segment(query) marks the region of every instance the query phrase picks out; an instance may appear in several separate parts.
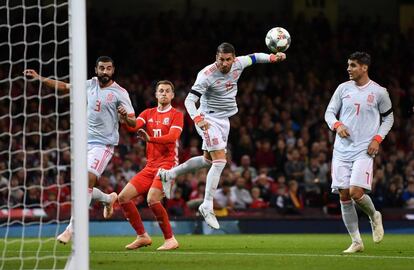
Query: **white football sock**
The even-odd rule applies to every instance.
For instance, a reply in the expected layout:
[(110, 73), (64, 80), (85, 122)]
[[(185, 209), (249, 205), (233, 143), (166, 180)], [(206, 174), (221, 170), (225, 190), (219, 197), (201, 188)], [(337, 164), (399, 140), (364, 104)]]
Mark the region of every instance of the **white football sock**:
[(72, 234), (73, 230), (73, 216), (71, 216), (70, 221), (67, 227), (66, 226), (66, 230), (69, 230)]
[(356, 210), (352, 200), (348, 201), (340, 201), (341, 205), (342, 218), (345, 225), (351, 237), (353, 242), (363, 243), (362, 242), (362, 241), (359, 230), (358, 223), (358, 218)]
[(368, 215), (371, 221), (376, 211), (375, 207), (371, 199), (368, 195), (364, 194), (360, 199), (355, 201), (356, 203), (361, 209), (364, 213)]
[(196, 156), (177, 166), (168, 171), (169, 175), (173, 178), (175, 178), (178, 176), (198, 169), (210, 167), (211, 165), (211, 161), (207, 159), (203, 156)]
[[(70, 221), (67, 227), (66, 226), (66, 230), (70, 230), (68, 231), (73, 232), (73, 216), (71, 216)], [(92, 189), (90, 188), (88, 188), (88, 196), (87, 198), (88, 202), (88, 206), (90, 205), (92, 198)], [(72, 206), (73, 208), (73, 203)]]
[(97, 200), (104, 203), (109, 204), (111, 201), (111, 197), (107, 194), (103, 192), (97, 188), (93, 188), (92, 195), (92, 199)]
[(212, 165), (209, 170), (207, 176), (206, 180), (205, 195), (203, 205), (203, 207), (209, 209), (213, 209), (213, 201), (216, 190), (219, 183), (221, 174), (226, 164), (226, 160), (224, 159), (220, 159), (216, 160), (213, 160)]

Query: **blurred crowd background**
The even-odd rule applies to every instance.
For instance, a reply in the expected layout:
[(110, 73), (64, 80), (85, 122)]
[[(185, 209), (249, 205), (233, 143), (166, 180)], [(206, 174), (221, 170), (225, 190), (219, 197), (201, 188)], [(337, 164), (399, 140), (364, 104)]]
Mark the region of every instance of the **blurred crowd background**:
[[(269, 52), (264, 43), (265, 34), (271, 27), (282, 26), (292, 35), (292, 43), (287, 53), (287, 60), (280, 64), (255, 65), (245, 70), (239, 82), (238, 102), (239, 113), (231, 119), (231, 130), (228, 145), (228, 163), (223, 173), (215, 199), (216, 214), (220, 216), (267, 215), (271, 214), (300, 215), (311, 209), (317, 209), (326, 215), (339, 213), (338, 197), (330, 192), (331, 159), (334, 136), (324, 121), (325, 108), (337, 86), (348, 79), (346, 69), (348, 55), (357, 50), (366, 51), (372, 55), (370, 78), (388, 89), (392, 101), (395, 121), (392, 129), (382, 144), (379, 155), (375, 158), (373, 188), (371, 195), (377, 208), (414, 208), (414, 71), (414, 22), (403, 32), (397, 23), (375, 18), (345, 15), (334, 24), (321, 12), (312, 16), (299, 13), (295, 16), (276, 17), (270, 12), (262, 16), (255, 16), (247, 11), (224, 10), (212, 13), (206, 8), (193, 13), (163, 11), (150, 15), (124, 16), (120, 19), (108, 19), (109, 9), (93, 11), (88, 9), (88, 68), (92, 77), (94, 61), (99, 55), (110, 55), (115, 61), (117, 82), (128, 90), (137, 115), (146, 108), (155, 106), (154, 85), (158, 80), (167, 79), (175, 83), (176, 93), (173, 105), (185, 113), (183, 102), (201, 68), (215, 61), (215, 49), (223, 40), (235, 45), (237, 56), (257, 52)], [(2, 208), (43, 207), (52, 215), (70, 211), (70, 170), (68, 96), (21, 79), (1, 86), (1, 96), (10, 90), (15, 99), (0, 98), (0, 173), (0, 204)], [(120, 129), (120, 141), (113, 158), (97, 187), (106, 192), (120, 192), (130, 178), (145, 166), (145, 144), (134, 135)], [(171, 216), (192, 216), (202, 200), (207, 171), (202, 170), (177, 177), (173, 199), (164, 201)], [(201, 154), (201, 141), (190, 118), (186, 115), (179, 151), (180, 163)], [(101, 218), (102, 205), (93, 205), (92, 217)], [(9, 77), (9, 69), (0, 66), (0, 78)], [(17, 77), (22, 70), (18, 68), (12, 71)], [(53, 70), (44, 69), (45, 75)], [(146, 209), (144, 201), (139, 207)], [(23, 94), (27, 99), (18, 98)]]

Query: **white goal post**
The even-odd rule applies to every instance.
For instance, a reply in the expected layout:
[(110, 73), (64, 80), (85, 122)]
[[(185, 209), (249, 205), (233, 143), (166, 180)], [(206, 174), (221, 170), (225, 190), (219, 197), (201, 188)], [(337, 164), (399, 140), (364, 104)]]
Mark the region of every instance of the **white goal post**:
[[(88, 184), (87, 161), (87, 139), (86, 82), (87, 78), (86, 31), (86, 0), (1, 0), (0, 5), (0, 270), (13, 269), (89, 269), (89, 217), (87, 200)], [(32, 69), (44, 77), (71, 83), (70, 93), (58, 91), (57, 87), (46, 87), (42, 82), (24, 75), (23, 70)], [(56, 238), (65, 228), (72, 211), (74, 229), (71, 250), (57, 242)]]
[(73, 270), (80, 269), (89, 269), (89, 216), (87, 198), (88, 187), (87, 166), (87, 138), (86, 83), (87, 76), (86, 31), (86, 5), (85, 0), (69, 0), (69, 12), (70, 60), (71, 98), (71, 108), (72, 148), (72, 214), (74, 217), (74, 234), (71, 258), (69, 259), (65, 269)]

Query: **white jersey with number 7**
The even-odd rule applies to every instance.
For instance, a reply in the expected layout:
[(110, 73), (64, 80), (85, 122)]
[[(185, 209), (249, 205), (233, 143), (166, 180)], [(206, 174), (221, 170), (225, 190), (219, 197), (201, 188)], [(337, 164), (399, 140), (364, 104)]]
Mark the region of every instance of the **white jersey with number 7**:
[[(379, 135), (383, 140), (391, 128), (393, 123), (392, 104), (387, 90), (371, 80), (365, 86), (357, 86), (354, 81), (348, 81), (339, 85), (332, 97), (327, 108), (325, 115), (325, 119), (329, 127), (333, 130), (334, 124), (338, 121), (342, 122), (348, 129), (350, 136), (346, 138), (341, 138), (337, 133), (334, 145), (333, 158), (345, 161), (352, 161), (369, 157), (367, 153), (368, 146), (372, 140), (374, 136)], [(381, 118), (388, 119), (382, 122)], [(339, 119), (336, 118), (339, 112)]]

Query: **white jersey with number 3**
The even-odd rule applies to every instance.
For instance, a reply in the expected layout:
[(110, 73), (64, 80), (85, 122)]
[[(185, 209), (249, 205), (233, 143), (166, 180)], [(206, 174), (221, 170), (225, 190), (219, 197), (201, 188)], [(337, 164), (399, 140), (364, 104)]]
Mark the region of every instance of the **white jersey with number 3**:
[[(368, 146), (376, 134), (380, 135), (383, 139), (386, 135), (378, 131), (381, 123), (381, 115), (386, 115), (391, 113), (392, 105), (387, 90), (371, 80), (366, 85), (358, 87), (353, 80), (340, 84), (333, 95), (330, 101), (325, 114), (325, 119), (330, 128), (333, 129), (333, 125), (338, 121), (342, 122), (348, 129), (350, 136), (346, 138), (341, 138), (337, 133), (334, 145), (333, 158), (345, 161), (352, 161), (369, 157), (367, 153)], [(339, 119), (335, 118), (339, 112)]]
[(104, 88), (100, 88), (98, 78), (94, 77), (86, 82), (87, 94), (88, 136), (88, 144), (117, 145), (119, 140), (119, 135), (118, 131), (119, 125), (119, 121), (117, 107), (121, 105), (126, 109), (128, 115), (134, 115), (135, 113), (130, 100), (128, 92), (114, 81), (110, 86)]
[(226, 74), (223, 74), (217, 67), (216, 63), (207, 66), (198, 73), (196, 80), (191, 90), (197, 92), (200, 97), (200, 106), (199, 111), (204, 114), (210, 114), (217, 118), (224, 117), (230, 117), (236, 114), (238, 110), (236, 101), (237, 89), (238, 91), (237, 83), (244, 69), (252, 64), (251, 58), (248, 56), (240, 56), (235, 59), (230, 71)]

